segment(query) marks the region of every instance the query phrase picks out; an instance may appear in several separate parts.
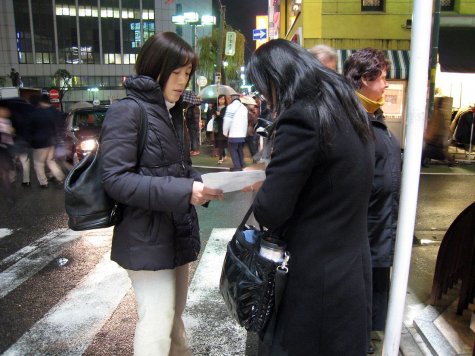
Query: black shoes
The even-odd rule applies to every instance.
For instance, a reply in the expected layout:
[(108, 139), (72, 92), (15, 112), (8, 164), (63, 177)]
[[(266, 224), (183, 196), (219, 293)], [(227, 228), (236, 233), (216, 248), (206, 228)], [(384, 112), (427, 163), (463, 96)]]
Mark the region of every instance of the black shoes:
[(30, 187), (31, 186), (30, 182), (23, 182), (20, 184), (24, 187)]
[(43, 189), (45, 189), (49, 188), (48, 184), (43, 184), (39, 186)]
[(375, 353), (375, 349), (374, 344), (371, 340), (368, 346), (367, 353), (368, 354), (373, 354)]

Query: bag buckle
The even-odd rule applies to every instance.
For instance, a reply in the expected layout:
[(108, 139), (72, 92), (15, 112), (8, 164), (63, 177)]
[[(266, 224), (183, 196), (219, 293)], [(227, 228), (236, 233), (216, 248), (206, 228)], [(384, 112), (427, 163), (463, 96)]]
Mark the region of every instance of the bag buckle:
[(284, 253), (284, 260), (283, 260), (281, 265), (277, 266), (277, 270), (278, 269), (286, 273), (288, 273), (288, 262), (290, 258), (290, 254), (286, 251)]

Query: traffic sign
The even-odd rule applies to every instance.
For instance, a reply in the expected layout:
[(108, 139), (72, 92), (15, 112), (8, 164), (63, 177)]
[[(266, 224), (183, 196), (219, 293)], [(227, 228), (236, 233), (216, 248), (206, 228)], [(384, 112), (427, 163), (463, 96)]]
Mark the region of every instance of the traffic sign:
[(54, 89), (51, 89), (49, 92), (49, 96), (51, 100), (58, 99), (59, 99), (59, 95), (60, 95), (58, 90)]
[(202, 87), (207, 85), (207, 78), (204, 76), (198, 76), (196, 81), (198, 85), (198, 86)]
[(229, 56), (233, 56), (235, 54), (236, 36), (236, 32), (235, 32), (230, 31), (226, 33), (225, 50), (225, 55)]
[(265, 29), (253, 29), (253, 40), (262, 40), (267, 38), (267, 29), (263, 28)]

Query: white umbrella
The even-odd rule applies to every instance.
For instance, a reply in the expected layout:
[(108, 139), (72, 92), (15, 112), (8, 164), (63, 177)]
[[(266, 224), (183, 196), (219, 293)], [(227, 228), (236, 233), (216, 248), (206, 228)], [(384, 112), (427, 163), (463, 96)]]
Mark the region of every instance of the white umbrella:
[(70, 111), (77, 109), (90, 107), (94, 107), (93, 106), (91, 103), (87, 102), (77, 102), (71, 106), (69, 110)]
[(219, 85), (213, 84), (203, 88), (199, 93), (198, 96), (199, 97), (203, 100), (209, 101), (210, 100), (216, 100), (219, 95), (231, 95), (238, 94), (232, 87), (225, 85)]

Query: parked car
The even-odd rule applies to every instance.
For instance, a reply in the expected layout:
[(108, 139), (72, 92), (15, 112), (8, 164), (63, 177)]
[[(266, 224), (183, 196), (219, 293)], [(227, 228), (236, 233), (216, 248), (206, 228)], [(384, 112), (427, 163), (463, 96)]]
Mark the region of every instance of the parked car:
[(96, 149), (98, 144), (98, 140), (101, 129), (108, 107), (109, 106), (95, 106), (91, 107), (81, 108), (72, 110), (68, 115), (66, 119), (66, 136), (71, 148), (71, 155), (70, 159), (75, 165), (88, 154)]

